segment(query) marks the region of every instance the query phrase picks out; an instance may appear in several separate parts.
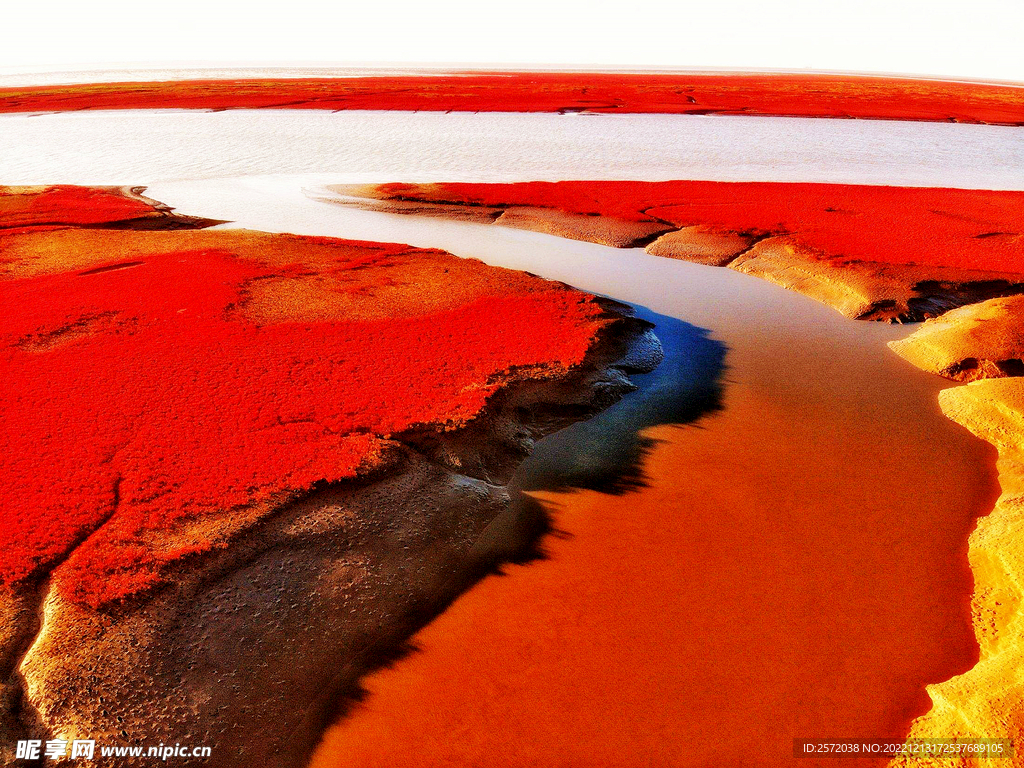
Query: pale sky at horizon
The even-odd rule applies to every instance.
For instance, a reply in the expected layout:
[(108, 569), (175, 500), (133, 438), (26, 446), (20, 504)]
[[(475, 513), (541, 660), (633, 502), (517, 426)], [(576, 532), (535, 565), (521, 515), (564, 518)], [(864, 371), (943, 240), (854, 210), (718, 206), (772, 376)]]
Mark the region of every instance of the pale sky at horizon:
[(293, 0), (256, 13), (257, 4), (183, 0), (167, 5), (146, 5), (137, 0), (44, 3), (20, 1), (4, 11), (5, 33), (0, 52), (0, 74), (140, 67), (274, 65), (279, 66), (444, 65), (448, 66), (642, 68), (646, 67), (806, 69), (914, 74), (959, 78), (1024, 81), (1024, 3), (1017, 0), (975, 0), (969, 3), (940, 0), (789, 0), (775, 3), (740, 0), (629, 3), (606, 0), (577, 1), (529, 0), (499, 4), (478, 0), (354, 3)]

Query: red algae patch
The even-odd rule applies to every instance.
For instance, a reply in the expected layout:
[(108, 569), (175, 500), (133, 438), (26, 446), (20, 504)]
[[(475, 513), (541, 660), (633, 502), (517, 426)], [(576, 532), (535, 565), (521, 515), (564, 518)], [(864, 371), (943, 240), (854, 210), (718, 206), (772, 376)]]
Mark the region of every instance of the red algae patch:
[(0, 112), (25, 112), (103, 109), (177, 108), (196, 109), (272, 108), (457, 111), (723, 114), (945, 121), (1015, 125), (1024, 124), (1024, 102), (1020, 86), (903, 78), (771, 73), (747, 74), (522, 73), (460, 73), (434, 75), (171, 81), (38, 86), (0, 89)]
[(753, 237), (787, 236), (807, 248), (834, 259), (904, 265), (908, 264), (1018, 273), (1024, 271), (1024, 192), (802, 183), (677, 181), (657, 182), (615, 181), (567, 181), (510, 183), (387, 184), (362, 190), (378, 199), (496, 207), (531, 206), (590, 216), (603, 216), (630, 222), (665, 223), (677, 228), (699, 226), (717, 233), (740, 233)]
[[(414, 426), (454, 427), (473, 419), (503, 384), (517, 377), (556, 375), (582, 361), (604, 320), (589, 296), (536, 278), (500, 280), (505, 272), (467, 261), (476, 271), (489, 273), (491, 284), (454, 302), (416, 305), (406, 295), (389, 314), (344, 316), (345, 303), (295, 320), (282, 311), (271, 321), (244, 308), (254, 285), (308, 277), (332, 282), (340, 295), (362, 292), (370, 302), (375, 292), (403, 282), (403, 265), (422, 272), (424, 262), (436, 262), (439, 276), (455, 257), (406, 247), (284, 236), (287, 251), (306, 251), (307, 263), (276, 263), (258, 258), (264, 238), (236, 232), (99, 232), (96, 236), (145, 241), (129, 257), (91, 263), (79, 268), (0, 280), (0, 351), (6, 378), (0, 401), (5, 416), (0, 448), (0, 509), (9, 544), (0, 555), (0, 582), (12, 585), (53, 569), (53, 583), (61, 596), (96, 607), (159, 583), (165, 565), (183, 556), (225, 545), (222, 539), (173, 536), (183, 524), (232, 509), (241, 517), (319, 485), (357, 476), (383, 463), (383, 440)], [(19, 235), (37, 240), (68, 231)], [(425, 294), (443, 292), (443, 285), (425, 286)], [(176, 250), (153, 250), (175, 242)]]
[(74, 225), (83, 226), (114, 223), (161, 216), (161, 211), (156, 205), (137, 196), (133, 196), (118, 188), (95, 188), (65, 185), (38, 187), (10, 187), (0, 186), (0, 234), (9, 229), (21, 231), (30, 228), (45, 226)]

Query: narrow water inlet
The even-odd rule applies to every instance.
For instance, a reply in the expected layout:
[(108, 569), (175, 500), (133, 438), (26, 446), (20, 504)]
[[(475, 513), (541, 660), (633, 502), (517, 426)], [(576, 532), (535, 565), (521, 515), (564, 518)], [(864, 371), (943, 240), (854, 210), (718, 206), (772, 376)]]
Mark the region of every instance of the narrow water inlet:
[(900, 737), (929, 704), (924, 687), (970, 668), (977, 656), (968, 610), (972, 585), (965, 545), (976, 518), (990, 510), (996, 494), (993, 450), (941, 415), (935, 397), (945, 382), (910, 367), (884, 347), (908, 329), (847, 320), (827, 307), (747, 275), (489, 225), (425, 220), (347, 209), (306, 199), (294, 179), (156, 183), (147, 193), (187, 214), (227, 219), (255, 229), (405, 242), (533, 272), (635, 304), (710, 331), (727, 349), (721, 408), (688, 427), (660, 426), (643, 432), (655, 442), (643, 462), (643, 485), (618, 495), (589, 491), (539, 492), (561, 535), (545, 541), (549, 558), (480, 583), (414, 639), (421, 651), (369, 679), (366, 704), (328, 733), (317, 766), (418, 764), (563, 765), (635, 765), (640, 754), (652, 765), (699, 765), (754, 756), (761, 764), (789, 764), (793, 737)]

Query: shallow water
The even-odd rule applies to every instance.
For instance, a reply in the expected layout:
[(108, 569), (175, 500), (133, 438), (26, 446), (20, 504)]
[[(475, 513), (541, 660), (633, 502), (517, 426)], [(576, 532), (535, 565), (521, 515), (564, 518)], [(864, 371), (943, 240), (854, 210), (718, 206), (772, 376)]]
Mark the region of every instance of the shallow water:
[(968, 669), (977, 655), (969, 621), (970, 578), (965, 543), (976, 516), (988, 512), (996, 494), (992, 450), (940, 415), (935, 395), (945, 382), (911, 368), (883, 344), (908, 330), (847, 320), (825, 306), (747, 275), (499, 227), (363, 212), (303, 198), (301, 179), (157, 183), (150, 193), (188, 213), (227, 218), (261, 229), (403, 241), (527, 270), (622, 299), (705, 329), (727, 349), (722, 408), (691, 425), (654, 427), (644, 433), (656, 442), (642, 462), (644, 482), (620, 495), (581, 491), (538, 493), (562, 534), (544, 542), (549, 558), (484, 580), (414, 639), (421, 651), (368, 679), (369, 699), (328, 733), (316, 766), (701, 765), (720, 763), (789, 764), (793, 737), (898, 736), (929, 706), (923, 687)]
[(219, 112), (139, 110), (0, 116), (0, 180), (7, 185), (58, 182), (140, 184), (157, 180), (304, 173), (334, 174), (327, 181), (393, 181), (492, 181), (586, 179), (801, 181), (1024, 190), (1024, 130), (1012, 127), (941, 123), (730, 116), (392, 112), (299, 110), (234, 110)]

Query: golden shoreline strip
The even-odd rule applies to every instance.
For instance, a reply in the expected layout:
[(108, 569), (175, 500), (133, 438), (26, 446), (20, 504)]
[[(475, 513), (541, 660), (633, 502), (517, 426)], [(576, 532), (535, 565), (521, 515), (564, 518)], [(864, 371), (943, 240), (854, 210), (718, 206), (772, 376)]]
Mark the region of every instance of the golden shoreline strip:
[[(945, 415), (998, 449), (997, 468), (1001, 494), (991, 514), (980, 519), (969, 539), (969, 559), (975, 582), (972, 615), (981, 660), (967, 672), (927, 688), (934, 705), (931, 711), (914, 721), (908, 738), (1020, 736), (1024, 717), (1024, 614), (1020, 609), (1024, 591), (1024, 378), (1018, 378), (1024, 346), (1024, 297), (1008, 297), (970, 305), (927, 321), (908, 338), (888, 344), (896, 353), (923, 370), (970, 383), (941, 391), (938, 401)], [(896, 760), (893, 765), (969, 766), (972, 762), (964, 758), (953, 761)], [(1024, 755), (1017, 754), (1011, 764), (1021, 765)]]

